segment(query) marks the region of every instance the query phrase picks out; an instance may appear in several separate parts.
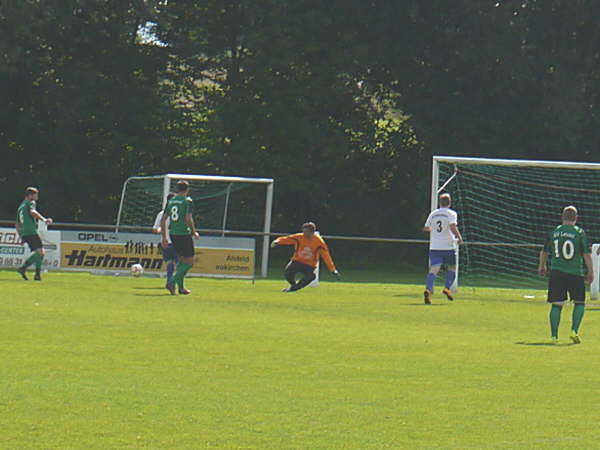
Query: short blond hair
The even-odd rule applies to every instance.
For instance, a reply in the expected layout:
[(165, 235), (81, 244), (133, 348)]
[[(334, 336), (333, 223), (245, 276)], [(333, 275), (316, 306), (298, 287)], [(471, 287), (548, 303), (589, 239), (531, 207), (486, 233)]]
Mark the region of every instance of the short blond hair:
[(451, 204), (451, 198), (450, 194), (446, 193), (443, 194), (439, 196), (439, 203), (441, 207), (449, 207)]
[(577, 220), (578, 215), (578, 211), (576, 207), (572, 205), (571, 205), (564, 208), (562, 214), (562, 218), (564, 221), (573, 222)]

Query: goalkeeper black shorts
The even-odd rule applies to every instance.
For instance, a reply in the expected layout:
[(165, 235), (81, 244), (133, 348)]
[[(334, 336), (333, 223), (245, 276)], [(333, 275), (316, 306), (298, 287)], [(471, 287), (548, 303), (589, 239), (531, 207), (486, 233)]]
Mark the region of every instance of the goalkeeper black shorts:
[(548, 303), (567, 301), (569, 297), (574, 303), (584, 303), (586, 294), (584, 277), (571, 274), (559, 271), (551, 271), (550, 274), (548, 289)]
[(178, 257), (185, 257), (187, 258), (195, 256), (194, 243), (191, 235), (171, 235), (171, 240), (176, 252)]

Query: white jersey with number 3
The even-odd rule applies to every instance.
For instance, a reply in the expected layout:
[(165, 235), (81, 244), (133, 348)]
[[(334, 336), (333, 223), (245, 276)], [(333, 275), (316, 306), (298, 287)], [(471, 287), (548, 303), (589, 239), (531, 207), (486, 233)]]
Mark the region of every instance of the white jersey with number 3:
[(431, 212), (426, 221), (424, 226), (431, 229), (430, 236), (430, 250), (452, 250), (456, 249), (456, 239), (449, 228), (451, 224), (457, 224), (457, 214), (454, 210), (447, 208), (439, 208)]

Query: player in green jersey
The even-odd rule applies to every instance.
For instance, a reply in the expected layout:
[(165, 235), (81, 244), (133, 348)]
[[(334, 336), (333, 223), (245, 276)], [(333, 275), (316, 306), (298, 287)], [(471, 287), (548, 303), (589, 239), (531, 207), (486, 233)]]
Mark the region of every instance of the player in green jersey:
[[(558, 331), (562, 309), (568, 295), (574, 303), (572, 321), (571, 340), (576, 344), (582, 343), (579, 334), (579, 328), (583, 318), (585, 309), (585, 281), (591, 283), (594, 278), (590, 247), (584, 230), (576, 225), (579, 211), (573, 206), (564, 207), (562, 215), (562, 224), (552, 231), (543, 249), (540, 253), (538, 271), (540, 275), (545, 276), (548, 270), (548, 259), (550, 255), (550, 274), (547, 300), (551, 305), (550, 316), (551, 338), (554, 343), (558, 340)], [(587, 277), (583, 267), (587, 270)]]
[(39, 190), (33, 187), (28, 187), (25, 193), (25, 197), (18, 208), (15, 227), (23, 242), (28, 244), (32, 254), (17, 271), (21, 275), (24, 280), (28, 280), (26, 271), (29, 266), (35, 264), (35, 275), (34, 280), (41, 281), (41, 270), (45, 252), (40, 238), (38, 234), (38, 221), (42, 221), (49, 225), (53, 222), (51, 218), (46, 218), (39, 213), (36, 208), (36, 203), (39, 196)]
[[(163, 248), (167, 248), (169, 244), (167, 236), (167, 228), (173, 245), (179, 258), (175, 274), (167, 281), (166, 289), (173, 295), (175, 295), (175, 288), (178, 287), (178, 293), (185, 295), (192, 293), (184, 287), (184, 278), (194, 264), (195, 251), (192, 237), (198, 239), (199, 235), (195, 228), (193, 217), (193, 202), (189, 195), (189, 182), (181, 180), (176, 184), (176, 195), (167, 202), (160, 224)], [(169, 225), (167, 226), (167, 219), (169, 219)]]

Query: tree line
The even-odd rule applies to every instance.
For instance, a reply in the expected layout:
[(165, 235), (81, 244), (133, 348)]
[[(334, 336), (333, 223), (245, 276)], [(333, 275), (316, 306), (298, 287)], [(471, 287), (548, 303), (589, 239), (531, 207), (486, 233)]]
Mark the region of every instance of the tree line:
[(0, 146), (1, 218), (12, 218), (25, 185), (40, 186), (44, 208), (61, 221), (114, 223), (122, 183), (128, 176), (176, 172), (271, 177), (276, 178), (274, 230), (291, 230), (308, 218), (328, 232), (367, 235), (414, 236), (428, 209), (431, 156), (435, 154), (593, 161), (598, 159), (600, 79), (600, 3), (590, 0), (427, 0), (292, 0), (3, 0), (0, 4)]

